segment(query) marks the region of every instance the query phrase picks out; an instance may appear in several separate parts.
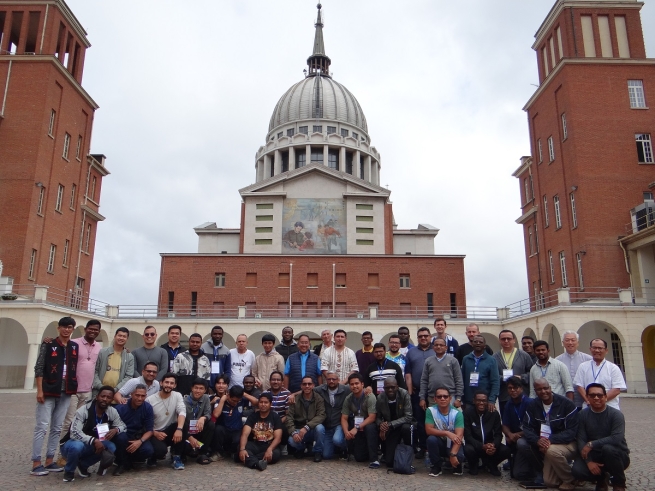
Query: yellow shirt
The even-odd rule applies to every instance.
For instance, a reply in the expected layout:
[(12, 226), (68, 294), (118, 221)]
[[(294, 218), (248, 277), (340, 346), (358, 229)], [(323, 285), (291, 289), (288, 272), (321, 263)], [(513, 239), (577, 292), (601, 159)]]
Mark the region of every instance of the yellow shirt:
[(122, 362), (120, 353), (113, 353), (108, 357), (107, 364), (107, 371), (104, 376), (102, 381), (103, 385), (107, 385), (115, 388), (119, 382), (119, 378), (120, 370)]

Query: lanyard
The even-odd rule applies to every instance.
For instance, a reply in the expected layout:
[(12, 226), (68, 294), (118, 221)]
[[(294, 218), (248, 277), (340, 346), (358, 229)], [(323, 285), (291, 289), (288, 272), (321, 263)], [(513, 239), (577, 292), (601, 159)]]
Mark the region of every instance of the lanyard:
[(96, 426), (102, 423), (105, 415), (104, 414), (99, 418), (97, 417), (97, 413), (95, 414)]
[(545, 411), (542, 411), (544, 416), (544, 418), (547, 424), (549, 425), (550, 423), (549, 419), (550, 417), (550, 413), (552, 410), (552, 405), (547, 414)]
[(221, 345), (217, 346), (219, 347), (213, 347), (213, 351), (214, 361), (217, 361), (218, 359), (218, 350), (220, 349)]
[(174, 360), (177, 356), (180, 348), (179, 345), (174, 351), (168, 344), (168, 349)]
[(475, 357), (475, 355), (474, 354), (475, 363), (475, 367), (474, 371), (476, 372), (478, 371), (478, 367), (481, 360), (484, 355), (484, 354), (479, 357)]
[(524, 400), (525, 402), (525, 396), (524, 396), (521, 401), (521, 402), (518, 407), (520, 408), (517, 411), (516, 405), (512, 404), (513, 408), (514, 411), (518, 419), (519, 423), (521, 423), (521, 412), (525, 412), (523, 410)]
[(379, 375), (382, 375), (384, 370), (386, 366), (386, 361), (387, 363), (386, 357), (384, 361), (381, 368), (378, 364), (378, 369)]
[(512, 367), (516, 352), (517, 352), (517, 348), (514, 348), (509, 358), (506, 358), (505, 354), (503, 351), (502, 354), (503, 360), (505, 363), (508, 369), (511, 369)]
[(545, 377), (547, 373), (549, 366), (548, 362), (545, 369), (538, 364), (539, 367), (541, 371), (542, 375), (542, 377)]
[[(361, 406), (365, 396), (365, 394), (361, 395), (357, 401), (357, 414), (361, 414)], [(353, 407), (355, 404), (355, 398), (353, 395)]]
[(594, 382), (596, 382), (596, 378), (597, 379), (606, 363), (606, 361), (605, 360), (596, 374), (594, 371), (594, 364), (593, 359), (591, 363), (591, 368)]
[(191, 406), (191, 409), (193, 413), (194, 418), (192, 419), (197, 419), (197, 415), (199, 411), (200, 407), (200, 402), (194, 403), (194, 402), (190, 395), (186, 397), (188, 401)]
[(446, 430), (449, 430), (450, 428), (450, 407), (448, 413), (447, 418), (443, 416), (443, 414), (439, 411), (437, 411), (441, 420), (446, 424)]

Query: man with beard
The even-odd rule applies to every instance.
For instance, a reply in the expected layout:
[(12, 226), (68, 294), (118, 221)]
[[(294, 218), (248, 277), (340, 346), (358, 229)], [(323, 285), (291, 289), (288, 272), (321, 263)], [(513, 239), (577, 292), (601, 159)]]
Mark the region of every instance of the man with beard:
[(224, 374), (229, 376), (231, 373), (231, 368), (230, 349), (227, 348), (222, 341), (225, 332), (221, 326), (215, 325), (211, 331), (211, 339), (202, 344), (201, 348), (210, 361), (211, 367), (210, 387), (214, 386), (217, 377)]
[(145, 385), (147, 392), (147, 397), (155, 394), (159, 392), (160, 386), (159, 382), (155, 379), (158, 373), (158, 366), (153, 362), (147, 362), (142, 371), (142, 375), (140, 377), (129, 380), (114, 396), (114, 402), (117, 404), (125, 404), (127, 401), (127, 397), (132, 394), (136, 386), (141, 385)]
[(211, 373), (211, 366), (209, 360), (204, 354), (201, 348), (202, 342), (202, 336), (197, 333), (192, 333), (189, 338), (189, 347), (188, 351), (178, 354), (174, 361), (173, 371), (178, 377), (176, 390), (185, 396), (190, 393), (192, 384), (196, 378), (201, 378), (209, 381)]
[(113, 472), (113, 476), (119, 476), (127, 470), (131, 469), (133, 462), (139, 462), (146, 461), (154, 456), (154, 449), (149, 439), (153, 436), (154, 415), (152, 407), (146, 400), (147, 389), (144, 384), (137, 384), (133, 390), (130, 397), (125, 403), (116, 406), (117, 412), (126, 426), (126, 432), (118, 434), (114, 440), (116, 447), (116, 462), (117, 466)]
[(111, 440), (121, 432), (126, 432), (126, 427), (115, 408), (110, 406), (114, 393), (112, 386), (103, 386), (98, 389), (98, 394), (95, 399), (77, 411), (73, 420), (69, 434), (70, 438), (66, 440), (61, 450), (66, 462), (64, 473), (64, 482), (74, 481), (76, 467), (79, 477), (87, 478), (90, 474), (87, 468), (100, 461), (100, 465), (97, 472), (101, 476), (105, 474), (107, 469), (113, 464), (115, 456), (116, 446)]
[(395, 378), (399, 387), (406, 388), (401, 367), (394, 362), (386, 359), (386, 346), (382, 343), (376, 343), (373, 349), (373, 353), (376, 361), (367, 368), (362, 374), (364, 377), (364, 384), (366, 393), (371, 393), (376, 396), (384, 392), (384, 381), (388, 378)]
[(328, 372), (325, 377), (325, 384), (319, 386), (314, 389), (315, 393), (323, 398), (326, 416), (322, 426), (316, 429), (324, 433), (323, 442), (323, 458), (327, 460), (332, 458), (335, 451), (335, 447), (341, 452), (346, 452), (347, 459), (347, 445), (341, 424), (341, 416), (343, 404), (348, 394), (350, 394), (350, 387), (345, 385), (340, 385), (338, 375), (334, 372)]
[(282, 341), (275, 347), (275, 351), (280, 354), (283, 358), (285, 363), (290, 355), (298, 351), (298, 346), (295, 340), (293, 339), (294, 333), (293, 329), (289, 326), (285, 326), (282, 331)]
[(375, 362), (375, 358), (373, 354), (373, 343), (372, 345), (373, 336), (370, 331), (366, 331), (362, 333), (361, 339), (362, 343), (362, 348), (356, 351), (355, 354), (358, 366), (362, 370), (369, 366)]
[(339, 375), (341, 383), (346, 383), (348, 379), (349, 375), (359, 371), (354, 351), (346, 346), (347, 333), (342, 329), (337, 329), (334, 334), (334, 344), (321, 353), (321, 370), (323, 375), (329, 371), (334, 371)]
[(156, 378), (159, 382), (164, 374), (168, 372), (168, 354), (164, 349), (155, 345), (157, 337), (157, 332), (154, 326), (148, 326), (144, 329), (143, 336), (144, 346), (138, 348), (132, 351), (135, 360), (134, 371), (134, 376), (138, 377), (143, 370), (146, 363), (153, 362), (160, 368)]
[(325, 419), (325, 410), (323, 398), (314, 393), (314, 383), (311, 377), (302, 378), (301, 387), (302, 393), (296, 397), (294, 403), (289, 405), (286, 427), (289, 436), (287, 441), (289, 445), (295, 449), (297, 458), (302, 458), (306, 449), (313, 444), (314, 462), (321, 462), (322, 458), (324, 430), (322, 424)]
[(382, 393), (377, 396), (376, 407), (376, 421), (378, 428), (380, 442), (385, 442), (385, 448), (384, 457), (387, 467), (392, 467), (396, 449), (401, 439), (407, 445), (412, 445), (412, 430), (416, 423), (413, 417), (411, 400), (409, 394), (405, 389), (399, 388), (397, 383), (393, 378), (389, 378), (384, 381), (384, 389)]
[(271, 392), (265, 392), (260, 395), (258, 403), (259, 411), (249, 416), (244, 425), (239, 446), (239, 459), (249, 468), (264, 471), (268, 465), (278, 463), (281, 454), (279, 447), (282, 437), (282, 430), (283, 424), (278, 415), (271, 408)]
[(532, 367), (530, 371), (530, 397), (536, 398), (536, 388), (534, 384), (537, 379), (544, 378), (548, 381), (550, 389), (557, 395), (565, 396), (573, 401), (573, 384), (567, 367), (561, 362), (549, 356), (549, 346), (546, 341), (540, 340), (534, 343), (534, 351), (537, 357), (537, 361)]
[(172, 465), (175, 470), (184, 470), (184, 465), (181, 460), (181, 456), (184, 449), (183, 433), (186, 416), (186, 407), (181, 394), (175, 391), (177, 379), (176, 375), (172, 373), (167, 373), (162, 380), (159, 393), (147, 398), (147, 402), (152, 406), (154, 417), (154, 431), (151, 440), (156, 455), (147, 461), (148, 467), (156, 467), (156, 459), (160, 460), (165, 458), (169, 446), (171, 446)]
[(242, 417), (244, 422), (247, 417), (254, 412), (257, 407), (258, 401), (261, 394), (261, 390), (255, 387), (255, 378), (251, 375), (247, 375), (243, 380), (243, 390), (244, 388), (243, 397), (249, 402), (244, 405)]

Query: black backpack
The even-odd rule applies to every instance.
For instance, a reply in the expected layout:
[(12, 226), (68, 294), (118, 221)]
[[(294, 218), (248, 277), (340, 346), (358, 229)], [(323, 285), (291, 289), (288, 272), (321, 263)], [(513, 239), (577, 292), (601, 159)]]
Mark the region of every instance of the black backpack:
[[(412, 464), (414, 459), (414, 450), (412, 446), (401, 443), (399, 443), (395, 451), (394, 456), (393, 469), (388, 469), (386, 473), (393, 472), (397, 474), (414, 474), (416, 470)], [(412, 441), (413, 439), (413, 424), (411, 428), (412, 434)]]

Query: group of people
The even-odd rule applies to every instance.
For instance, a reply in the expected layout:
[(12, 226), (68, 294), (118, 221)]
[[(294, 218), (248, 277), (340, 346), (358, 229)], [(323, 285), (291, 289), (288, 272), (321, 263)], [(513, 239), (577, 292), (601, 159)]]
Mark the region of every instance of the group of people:
[[(478, 474), (480, 467), (497, 477), (503, 462), (513, 478), (566, 490), (575, 489), (577, 479), (597, 482), (597, 490), (607, 489), (610, 481), (615, 490), (624, 489), (630, 453), (625, 440), (625, 421), (619, 407), (619, 393), (626, 388), (620, 369), (605, 358), (608, 350), (604, 339), (591, 340), (590, 355), (578, 350), (579, 340), (574, 330), (563, 333), (564, 354), (552, 359), (548, 343), (524, 336), (520, 350), (514, 332), (502, 329), (499, 336), (501, 349), (494, 354), (474, 323), (466, 327), (468, 342), (460, 345), (446, 330), (446, 319), (434, 320), (435, 334), (427, 327), (418, 328), (416, 345), (411, 344), (409, 328), (403, 326), (388, 339), (388, 346), (374, 342), (371, 332), (362, 333), (362, 348), (355, 352), (346, 346), (347, 332), (323, 330), (321, 343), (312, 349), (307, 334), (294, 335), (292, 327), (284, 327), (280, 344), (271, 333), (261, 337), (263, 351), (255, 357), (244, 334), (236, 337), (236, 348), (228, 349), (223, 343), (224, 329), (215, 325), (207, 342), (197, 333), (190, 334), (187, 349), (180, 344), (181, 326), (169, 326), (167, 343), (156, 347), (157, 331), (152, 325), (143, 331), (143, 346), (130, 352), (125, 346), (131, 332), (125, 328), (116, 329), (112, 345), (101, 349), (96, 340), (101, 328), (99, 320), (88, 321), (82, 338), (70, 339), (76, 321), (68, 316), (58, 321), (58, 337), (43, 340), (35, 368), (37, 403), (31, 474), (40, 476), (63, 471), (65, 482), (89, 476), (88, 468), (99, 462), (98, 475), (103, 475), (114, 465), (113, 474), (119, 476), (137, 464), (154, 467), (170, 453), (172, 469), (183, 470), (189, 457), (203, 465), (229, 458), (249, 468), (263, 470), (286, 454), (319, 462), (337, 457), (369, 463), (369, 468), (392, 467), (399, 443), (414, 447), (417, 459), (429, 459), (431, 476), (439, 476), (447, 468), (455, 475)], [(46, 459), (42, 462), (41, 449), (49, 426)]]

